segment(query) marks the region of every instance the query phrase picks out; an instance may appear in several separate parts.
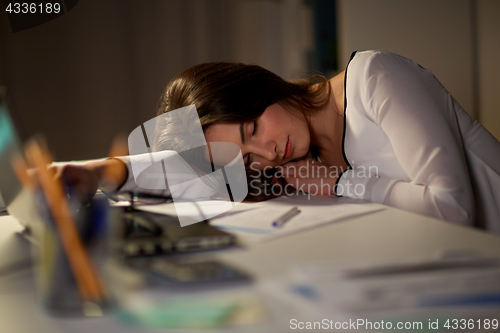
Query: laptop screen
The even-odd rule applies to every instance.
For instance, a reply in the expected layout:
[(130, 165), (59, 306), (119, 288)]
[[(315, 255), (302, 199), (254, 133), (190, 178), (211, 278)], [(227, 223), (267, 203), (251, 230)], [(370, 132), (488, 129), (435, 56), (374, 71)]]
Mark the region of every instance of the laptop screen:
[(4, 210), (15, 198), (21, 191), (22, 187), (11, 165), (11, 161), (14, 156), (20, 154), (20, 142), (6, 103), (1, 91), (0, 92), (0, 176), (0, 190), (2, 202), (0, 202), (0, 211)]

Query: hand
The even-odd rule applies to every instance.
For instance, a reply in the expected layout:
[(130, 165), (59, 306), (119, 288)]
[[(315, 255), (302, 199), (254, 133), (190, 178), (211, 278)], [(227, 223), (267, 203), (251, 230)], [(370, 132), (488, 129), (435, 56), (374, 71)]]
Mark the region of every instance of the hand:
[(342, 170), (335, 166), (329, 166), (315, 160), (309, 158), (295, 162), (290, 162), (278, 168), (278, 171), (288, 184), (298, 190), (315, 195), (335, 195), (334, 190), (336, 182)]
[(66, 192), (75, 197), (81, 202), (85, 202), (90, 201), (97, 191), (99, 183), (99, 178), (96, 172), (90, 168), (86, 168), (85, 166), (68, 164), (70, 165), (53, 165), (49, 167), (49, 171), (53, 173), (54, 177), (65, 187)]
[(94, 195), (98, 188), (105, 192), (114, 192), (125, 181), (126, 173), (126, 165), (121, 161), (117, 159), (107, 159), (105, 160), (92, 161), (82, 165), (69, 164), (61, 165), (52, 165), (49, 169), (54, 175), (66, 188), (70, 194), (75, 196), (81, 202), (89, 201)]

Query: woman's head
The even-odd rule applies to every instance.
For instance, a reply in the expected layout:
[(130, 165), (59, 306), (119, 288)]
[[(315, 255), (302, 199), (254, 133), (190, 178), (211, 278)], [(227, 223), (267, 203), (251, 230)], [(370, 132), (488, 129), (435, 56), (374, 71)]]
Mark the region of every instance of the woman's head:
[[(330, 92), (329, 83), (323, 76), (315, 75), (306, 80), (299, 80), (292, 82), (284, 80), (275, 74), (259, 66), (239, 63), (219, 62), (215, 63), (206, 63), (194, 66), (186, 70), (172, 79), (165, 89), (157, 105), (157, 111), (158, 115), (193, 104), (196, 106), (201, 125), (205, 133), (210, 133), (209, 128), (216, 124), (247, 124), (252, 123), (264, 114), (269, 107), (278, 104), (284, 110), (298, 119), (305, 120), (304, 115), (323, 109), (329, 101)], [(173, 149), (164, 144), (169, 133), (160, 133), (161, 129), (157, 128), (159, 134), (155, 143), (156, 149)]]

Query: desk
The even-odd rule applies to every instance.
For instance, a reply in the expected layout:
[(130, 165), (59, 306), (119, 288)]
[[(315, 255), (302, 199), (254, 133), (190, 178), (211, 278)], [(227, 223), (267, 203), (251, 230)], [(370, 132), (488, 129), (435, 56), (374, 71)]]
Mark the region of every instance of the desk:
[[(490, 234), (392, 208), (381, 211), (312, 229), (240, 250), (236, 250), (215, 254), (248, 270), (258, 279), (273, 278), (287, 275), (290, 267), (319, 260), (327, 260), (339, 263), (369, 261), (388, 259), (400, 260), (417, 257), (435, 257), (440, 251), (457, 248), (474, 250), (489, 253), (500, 253), (500, 238)], [(48, 332), (52, 333), (65, 332), (135, 332), (135, 330), (122, 326), (112, 318), (86, 319), (54, 319), (43, 314), (36, 303), (33, 279), (33, 271), (28, 269), (0, 277), (0, 322), (2, 332), (15, 333)], [(28, 258), (29, 254), (29, 243), (14, 233), (21, 229), (13, 217), (3, 216), (0, 220), (0, 262), (2, 266)], [(275, 320), (263, 327), (247, 327), (231, 330), (231, 332), (290, 332), (289, 321), (291, 317), (282, 311), (275, 316)], [(159, 330), (146, 330), (143, 332), (156, 332)]]

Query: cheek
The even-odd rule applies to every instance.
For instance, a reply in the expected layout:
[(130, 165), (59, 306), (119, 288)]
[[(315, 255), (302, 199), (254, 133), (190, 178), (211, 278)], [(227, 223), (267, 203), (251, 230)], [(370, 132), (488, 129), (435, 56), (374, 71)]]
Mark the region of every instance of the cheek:
[(310, 143), (311, 141), (310, 134), (309, 130), (307, 126), (303, 125), (295, 129), (295, 137), (297, 141), (296, 144), (297, 145), (295, 148), (301, 151), (305, 149), (305, 150), (309, 150)]

